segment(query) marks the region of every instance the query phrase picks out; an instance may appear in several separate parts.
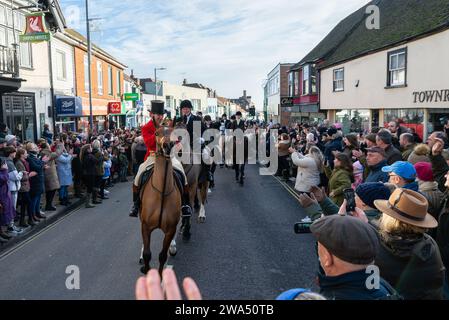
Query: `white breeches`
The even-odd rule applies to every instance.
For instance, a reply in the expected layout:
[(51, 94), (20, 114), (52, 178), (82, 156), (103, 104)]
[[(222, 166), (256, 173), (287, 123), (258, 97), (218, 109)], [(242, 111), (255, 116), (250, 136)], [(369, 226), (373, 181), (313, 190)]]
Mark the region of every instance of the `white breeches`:
[[(134, 184), (135, 186), (139, 186), (140, 176), (141, 178), (142, 173), (146, 171), (148, 167), (154, 164), (155, 162), (155, 156), (149, 156), (146, 161), (139, 166), (138, 172), (134, 180)], [(184, 169), (180, 161), (176, 158), (171, 158), (171, 160), (173, 168), (183, 173), (184, 177), (186, 186), (187, 184), (187, 178), (185, 174)]]

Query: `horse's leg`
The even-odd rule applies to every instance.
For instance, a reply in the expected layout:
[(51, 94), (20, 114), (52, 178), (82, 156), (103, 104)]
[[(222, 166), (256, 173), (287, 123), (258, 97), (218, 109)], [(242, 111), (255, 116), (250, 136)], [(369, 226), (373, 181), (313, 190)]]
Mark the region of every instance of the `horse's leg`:
[(170, 257), (171, 255), (172, 257), (176, 256), (177, 252), (177, 247), (175, 239), (174, 238), (171, 242), (169, 250)]
[(147, 274), (150, 269), (151, 253), (151, 246), (150, 248), (151, 240), (151, 234), (153, 230), (151, 230), (145, 226), (143, 224), (142, 226), (142, 233), (144, 246), (143, 250), (143, 254), (144, 266), (141, 267), (141, 272), (145, 274)]
[(171, 243), (176, 233), (176, 228), (175, 226), (175, 230), (170, 232), (166, 234), (165, 235), (163, 242), (163, 246), (162, 250), (159, 255), (159, 273), (162, 277), (162, 273), (166, 263), (168, 256), (168, 251)]
[(205, 205), (207, 199), (208, 189), (208, 182), (206, 182), (201, 184), (200, 193), (200, 207), (198, 221), (201, 223), (205, 223), (206, 220)]

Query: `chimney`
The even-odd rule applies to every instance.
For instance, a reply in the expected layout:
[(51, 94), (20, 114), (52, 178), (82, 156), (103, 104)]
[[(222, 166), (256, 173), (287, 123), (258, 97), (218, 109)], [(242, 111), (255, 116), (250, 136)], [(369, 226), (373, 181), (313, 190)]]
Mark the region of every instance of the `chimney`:
[(187, 83), (187, 79), (184, 79), (183, 81), (183, 85), (186, 85)]
[(243, 92), (243, 97), (246, 98), (247, 96), (247, 92), (245, 89)]

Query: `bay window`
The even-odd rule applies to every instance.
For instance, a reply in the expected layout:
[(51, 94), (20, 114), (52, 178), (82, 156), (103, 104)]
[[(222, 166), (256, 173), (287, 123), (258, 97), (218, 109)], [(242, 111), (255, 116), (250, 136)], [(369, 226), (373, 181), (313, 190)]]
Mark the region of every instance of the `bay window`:
[(309, 65), (305, 65), (303, 68), (302, 87), (302, 95), (309, 95), (310, 91), (310, 67)]

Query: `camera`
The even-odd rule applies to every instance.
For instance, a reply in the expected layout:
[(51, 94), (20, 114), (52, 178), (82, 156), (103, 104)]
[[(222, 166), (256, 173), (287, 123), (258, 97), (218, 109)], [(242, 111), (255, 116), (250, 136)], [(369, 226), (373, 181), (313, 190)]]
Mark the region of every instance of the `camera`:
[(297, 234), (306, 234), (311, 233), (310, 226), (311, 226), (313, 222), (299, 222), (294, 225), (294, 232)]

